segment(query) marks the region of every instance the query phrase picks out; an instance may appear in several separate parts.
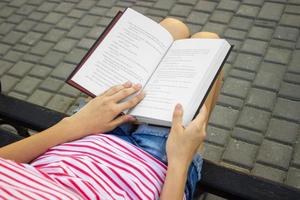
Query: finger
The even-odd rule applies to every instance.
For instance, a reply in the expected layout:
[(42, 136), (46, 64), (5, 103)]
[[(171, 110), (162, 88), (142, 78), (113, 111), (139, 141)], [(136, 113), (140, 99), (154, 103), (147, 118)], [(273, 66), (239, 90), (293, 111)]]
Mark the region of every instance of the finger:
[(129, 109), (135, 106), (143, 99), (144, 99), (145, 95), (145, 93), (144, 92), (140, 92), (139, 94), (127, 101), (123, 102), (119, 104), (118, 105), (121, 110), (124, 110)]
[(141, 84), (137, 84), (133, 85), (133, 86), (129, 88), (125, 88), (119, 91), (113, 95), (112, 94), (112, 98), (115, 102), (119, 102), (119, 101), (126, 98), (127, 97), (128, 97), (138, 91), (142, 88)]
[(112, 87), (103, 93), (101, 96), (110, 96), (116, 93), (125, 88), (128, 88), (132, 86), (132, 83), (129, 81), (127, 81), (127, 82), (121, 85), (117, 85)]
[(207, 107), (204, 105), (203, 104), (202, 108), (201, 108), (199, 113), (194, 120), (197, 124), (202, 124), (206, 121), (208, 121), (208, 113), (209, 115)]
[(181, 104), (177, 104), (175, 107), (173, 114), (172, 127), (173, 128), (183, 127), (182, 126), (182, 122), (183, 110)]
[(137, 120), (132, 116), (130, 115), (122, 115), (118, 117), (109, 124), (113, 127), (113, 128), (118, 126), (124, 123), (129, 122), (133, 122)]

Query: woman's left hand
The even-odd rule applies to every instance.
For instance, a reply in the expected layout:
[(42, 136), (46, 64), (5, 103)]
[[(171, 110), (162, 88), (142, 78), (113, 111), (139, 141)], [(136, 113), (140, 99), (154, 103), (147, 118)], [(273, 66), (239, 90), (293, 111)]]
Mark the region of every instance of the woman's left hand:
[(142, 89), (140, 84), (133, 84), (129, 82), (121, 85), (114, 86), (102, 94), (98, 96), (93, 99), (77, 113), (70, 117), (66, 118), (66, 120), (74, 129), (74, 136), (72, 133), (72, 140), (80, 138), (93, 133), (106, 132), (112, 130), (116, 127), (123, 123), (128, 122), (135, 121), (135, 118), (129, 115), (120, 115), (123, 111), (131, 108), (136, 105), (144, 98), (145, 94), (141, 92), (135, 96), (126, 101), (121, 101), (133, 94), (138, 92)]

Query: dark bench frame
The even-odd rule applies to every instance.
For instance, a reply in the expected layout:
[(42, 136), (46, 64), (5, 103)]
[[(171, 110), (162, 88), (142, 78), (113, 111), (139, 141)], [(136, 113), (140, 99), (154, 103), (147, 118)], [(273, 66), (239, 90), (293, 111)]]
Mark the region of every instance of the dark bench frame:
[[(202, 179), (198, 185), (195, 195), (196, 198), (202, 193), (207, 192), (229, 199), (241, 199), (274, 200), (283, 200), (300, 199), (300, 190), (297, 189), (284, 184), (275, 182), (248, 174), (239, 172), (225, 167), (207, 160), (204, 160), (202, 174)], [(44, 130), (55, 124), (67, 115), (39, 106), (17, 99), (0, 94), (0, 124), (6, 123), (16, 127), (20, 135), (25, 137), (29, 136), (26, 130), (29, 129), (40, 131)], [(0, 91), (1, 89), (1, 83), (0, 85)]]

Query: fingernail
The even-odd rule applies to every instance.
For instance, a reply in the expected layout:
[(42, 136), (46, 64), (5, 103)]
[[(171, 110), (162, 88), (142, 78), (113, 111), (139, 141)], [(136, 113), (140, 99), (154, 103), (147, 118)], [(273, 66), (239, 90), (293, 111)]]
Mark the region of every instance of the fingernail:
[(179, 102), (176, 106), (177, 111), (178, 110), (181, 110), (182, 108), (182, 106)]
[(136, 88), (139, 89), (143, 88), (142, 87), (142, 86), (139, 82), (137, 85), (136, 83)]
[(130, 81), (126, 81), (128, 82), (125, 82), (125, 86), (130, 87), (132, 83)]

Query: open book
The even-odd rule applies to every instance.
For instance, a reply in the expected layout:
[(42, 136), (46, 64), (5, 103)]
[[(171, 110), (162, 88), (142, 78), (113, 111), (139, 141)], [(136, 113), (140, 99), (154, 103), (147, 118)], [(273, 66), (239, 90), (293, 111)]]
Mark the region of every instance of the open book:
[(68, 79), (68, 83), (93, 97), (98, 95), (115, 85), (122, 84), (128, 80), (134, 83), (141, 83), (147, 96), (135, 107), (126, 112), (134, 116), (141, 122), (165, 126), (171, 126), (173, 110), (177, 103), (181, 103), (184, 110), (183, 125), (187, 125), (193, 118), (198, 109), (204, 102), (205, 98), (217, 75), (225, 61), (231, 49), (231, 47), (227, 41), (223, 39), (184, 39), (175, 41), (170, 33), (156, 22), (145, 16), (129, 8), (123, 12), (119, 12), (107, 28), (102, 34)]

